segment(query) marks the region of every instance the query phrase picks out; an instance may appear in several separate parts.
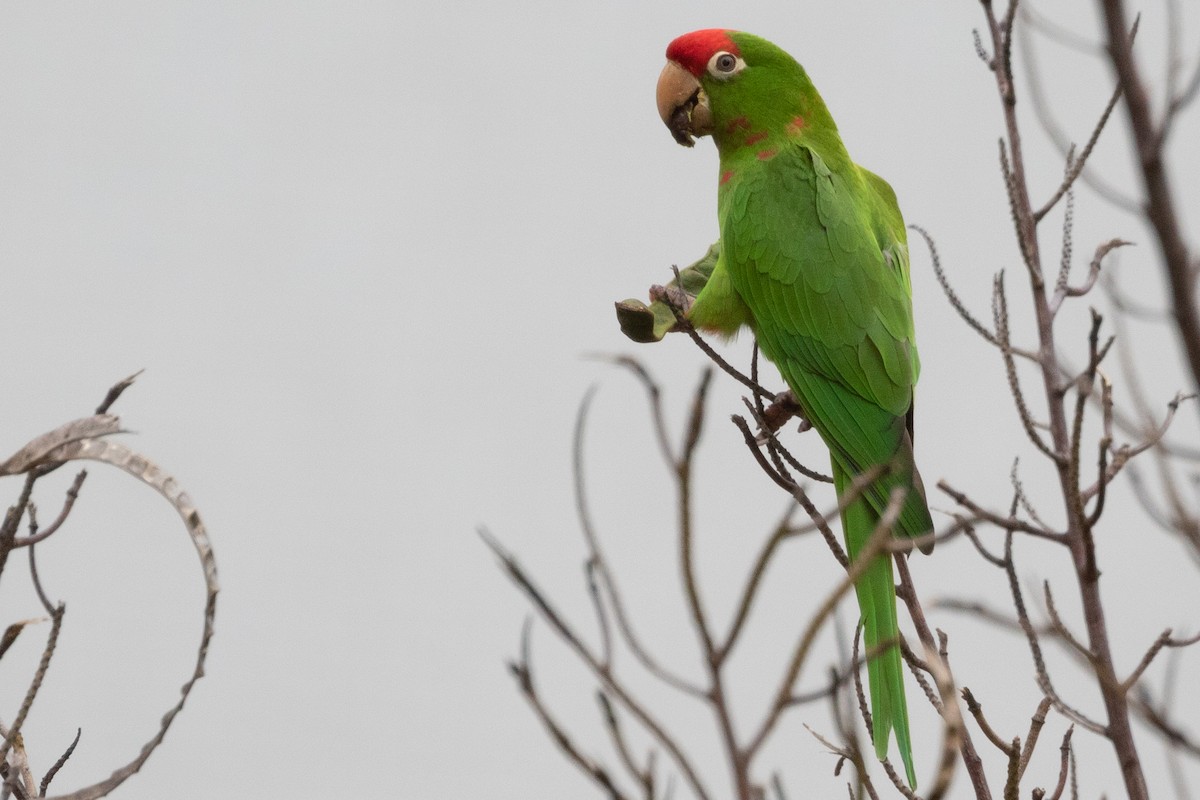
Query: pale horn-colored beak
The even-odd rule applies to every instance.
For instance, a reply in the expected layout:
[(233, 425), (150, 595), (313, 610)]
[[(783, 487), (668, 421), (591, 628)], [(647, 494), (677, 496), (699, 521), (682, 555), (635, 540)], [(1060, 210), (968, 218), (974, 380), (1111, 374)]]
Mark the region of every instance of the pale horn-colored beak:
[(677, 142), (690, 148), (694, 143), (693, 137), (707, 135), (712, 132), (712, 116), (705, 93), (696, 77), (674, 61), (669, 61), (663, 69), (657, 84), (656, 97), (659, 114)]

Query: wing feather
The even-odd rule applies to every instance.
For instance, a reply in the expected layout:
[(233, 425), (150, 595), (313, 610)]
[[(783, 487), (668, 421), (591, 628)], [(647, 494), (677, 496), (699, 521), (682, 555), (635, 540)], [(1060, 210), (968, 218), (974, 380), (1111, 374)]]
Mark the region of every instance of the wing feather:
[[(722, 242), (731, 280), (753, 314), (761, 348), (778, 367), (810, 419), (830, 447), (834, 460), (853, 473), (900, 456), (912, 464), (905, 424), (919, 370), (911, 311), (906, 238), (894, 196), (880, 178), (854, 166), (834, 171), (815, 151), (797, 142), (741, 179), (723, 202)], [(923, 500), (905, 505), (900, 525), (908, 534), (921, 534), (931, 526)], [(871, 506), (882, 512), (892, 481), (882, 481), (870, 491)]]

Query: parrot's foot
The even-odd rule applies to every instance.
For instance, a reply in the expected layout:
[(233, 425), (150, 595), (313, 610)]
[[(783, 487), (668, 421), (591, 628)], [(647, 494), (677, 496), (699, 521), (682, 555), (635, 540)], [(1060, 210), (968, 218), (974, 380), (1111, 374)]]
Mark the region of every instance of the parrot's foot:
[(661, 302), (678, 311), (680, 315), (685, 315), (695, 299), (677, 285), (652, 285), (649, 290), (649, 296), (652, 302)]
[(803, 415), (802, 409), (795, 399), (791, 391), (787, 390), (778, 394), (773, 402), (765, 409), (760, 421), (760, 429), (756, 440), (758, 444), (764, 445), (793, 417), (800, 417), (799, 432), (807, 431), (813, 426)]

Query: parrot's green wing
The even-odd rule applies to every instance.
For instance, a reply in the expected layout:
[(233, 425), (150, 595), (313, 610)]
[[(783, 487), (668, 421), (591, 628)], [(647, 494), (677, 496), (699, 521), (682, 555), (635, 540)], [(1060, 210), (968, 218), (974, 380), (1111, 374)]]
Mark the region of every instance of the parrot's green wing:
[[(894, 197), (884, 181), (846, 161), (833, 171), (814, 150), (794, 142), (757, 169), (750, 169), (720, 197), (722, 257), (716, 272), (727, 269), (733, 289), (750, 310), (760, 347), (780, 370), (807, 417), (829, 446), (837, 491), (842, 497), (856, 475), (882, 464), (890, 470), (844, 508), (842, 519), (849, 555), (854, 558), (873, 532), (895, 486), (907, 492), (894, 530), (898, 535), (921, 536), (933, 527), (913, 459), (907, 422), (919, 369), (912, 320), (905, 230)], [(868, 663), (876, 750), (884, 757), (890, 732), (894, 729), (910, 783), (915, 784), (899, 648), (889, 647)], [(895, 639), (898, 632), (891, 558), (881, 555), (856, 584), (868, 650)], [(703, 292), (692, 314), (704, 311)]]
[[(892, 486), (915, 480), (906, 423), (919, 370), (912, 319), (905, 231), (893, 195), (882, 180), (850, 164), (834, 173), (814, 151), (798, 143), (780, 153), (763, 169), (748, 173), (735, 189), (722, 195), (722, 243), (734, 288), (752, 310), (760, 345), (794, 390), (808, 418), (830, 446), (835, 461), (853, 475), (883, 463), (892, 466), (891, 474), (868, 489), (867, 497), (876, 514), (884, 512)], [(912, 537), (926, 533), (933, 527), (920, 487), (914, 487), (900, 514), (896, 532)]]

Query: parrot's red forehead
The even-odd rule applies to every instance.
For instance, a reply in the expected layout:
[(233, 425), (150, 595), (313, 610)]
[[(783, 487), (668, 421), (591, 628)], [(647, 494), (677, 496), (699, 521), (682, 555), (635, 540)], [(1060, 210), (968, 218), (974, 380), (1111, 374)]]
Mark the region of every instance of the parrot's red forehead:
[(734, 32), (727, 29), (703, 29), (680, 36), (670, 43), (666, 53), (668, 60), (675, 61), (697, 77), (703, 73), (712, 55), (720, 50), (739, 55), (738, 47), (729, 35)]

